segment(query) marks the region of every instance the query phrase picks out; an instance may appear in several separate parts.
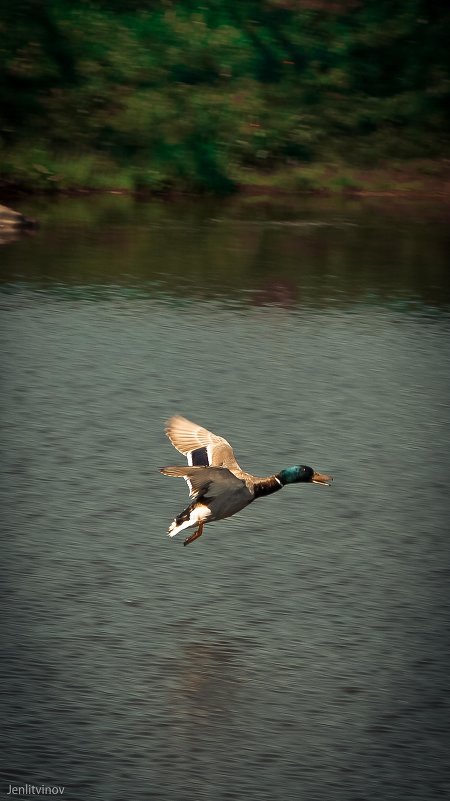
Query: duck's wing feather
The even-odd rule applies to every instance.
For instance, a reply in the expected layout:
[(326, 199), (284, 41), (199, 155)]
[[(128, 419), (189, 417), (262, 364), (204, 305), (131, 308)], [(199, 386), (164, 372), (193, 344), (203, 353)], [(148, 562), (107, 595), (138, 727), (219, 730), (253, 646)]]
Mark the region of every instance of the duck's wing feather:
[(226, 439), (213, 433), (191, 421), (181, 416), (175, 416), (166, 421), (165, 432), (175, 448), (186, 457), (190, 466), (215, 467), (225, 467), (232, 471), (240, 469), (231, 446)]
[(203, 497), (206, 491), (214, 484), (216, 489), (215, 494), (236, 488), (241, 488), (245, 483), (243, 480), (239, 479), (230, 471), (226, 468), (191, 466), (187, 467), (181, 466), (169, 466), (160, 468), (160, 472), (167, 476), (184, 478), (189, 486), (190, 496), (195, 499)]

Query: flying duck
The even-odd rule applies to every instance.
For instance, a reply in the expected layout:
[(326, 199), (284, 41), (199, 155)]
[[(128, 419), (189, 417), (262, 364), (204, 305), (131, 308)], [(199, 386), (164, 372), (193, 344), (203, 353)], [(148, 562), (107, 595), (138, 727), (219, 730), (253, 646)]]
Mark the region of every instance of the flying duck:
[(166, 421), (165, 432), (173, 445), (178, 451), (187, 457), (188, 466), (169, 466), (161, 468), (160, 472), (168, 476), (184, 478), (188, 484), (191, 501), (187, 508), (176, 516), (169, 528), (168, 534), (171, 538), (184, 529), (196, 526), (196, 530), (183, 542), (186, 546), (202, 535), (205, 524), (232, 516), (258, 498), (280, 490), (286, 484), (304, 482), (328, 485), (332, 478), (304, 465), (297, 465), (283, 469), (279, 473), (266, 477), (256, 477), (241, 469), (236, 459), (232, 448), (227, 440), (188, 420), (181, 416), (175, 416)]

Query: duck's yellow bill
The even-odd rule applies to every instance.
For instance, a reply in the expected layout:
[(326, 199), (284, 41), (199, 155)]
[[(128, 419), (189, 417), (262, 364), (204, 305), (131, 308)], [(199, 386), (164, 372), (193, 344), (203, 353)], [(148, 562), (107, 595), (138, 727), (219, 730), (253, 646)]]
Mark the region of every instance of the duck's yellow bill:
[(328, 476), (320, 473), (316, 471), (315, 470), (312, 479), (312, 483), (316, 483), (324, 485), (329, 485), (332, 481), (333, 480), (331, 476)]

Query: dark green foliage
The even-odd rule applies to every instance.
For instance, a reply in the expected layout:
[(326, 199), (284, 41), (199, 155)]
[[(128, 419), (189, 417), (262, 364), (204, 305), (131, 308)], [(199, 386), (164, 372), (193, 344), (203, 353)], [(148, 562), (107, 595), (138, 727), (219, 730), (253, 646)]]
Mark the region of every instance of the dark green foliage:
[(228, 192), (247, 168), (273, 169), (295, 164), (343, 157), (356, 164), (374, 164), (376, 160), (443, 155), (448, 143), (450, 5), (430, 0), (215, 0), (209, 2), (158, 0), (80, 0), (76, 3), (63, 0), (4, 0), (0, 14), (0, 132), (3, 178), (24, 179), (32, 163), (41, 183), (51, 179), (56, 187), (78, 182), (74, 173), (70, 179), (63, 165), (80, 158), (84, 182), (91, 180), (85, 171), (88, 157), (91, 173), (119, 174), (118, 184), (162, 191), (172, 188)]

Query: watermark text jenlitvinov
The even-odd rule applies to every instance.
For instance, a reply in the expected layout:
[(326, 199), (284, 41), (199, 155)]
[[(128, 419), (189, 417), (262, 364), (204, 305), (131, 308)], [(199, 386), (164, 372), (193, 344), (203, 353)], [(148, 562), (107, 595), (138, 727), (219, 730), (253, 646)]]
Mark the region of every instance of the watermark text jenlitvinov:
[(18, 785), (9, 784), (6, 794), (8, 796), (21, 796), (21, 797), (45, 795), (58, 796), (63, 796), (66, 787), (59, 785), (48, 785), (42, 784), (38, 785), (28, 784)]

